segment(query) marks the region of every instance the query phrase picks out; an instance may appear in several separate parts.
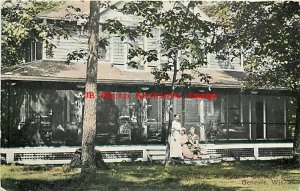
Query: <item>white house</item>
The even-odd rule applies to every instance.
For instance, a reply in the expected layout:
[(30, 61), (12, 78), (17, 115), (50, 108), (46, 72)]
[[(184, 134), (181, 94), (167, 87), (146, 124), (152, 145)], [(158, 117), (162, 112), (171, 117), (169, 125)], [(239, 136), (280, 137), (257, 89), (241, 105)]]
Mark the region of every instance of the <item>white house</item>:
[[(1, 96), (2, 102), (7, 108), (7, 121), (2, 123), (2, 148), (1, 153), (6, 154), (7, 160), (11, 162), (24, 162), (37, 159), (42, 163), (49, 163), (50, 158), (55, 163), (66, 163), (70, 158), (71, 154), (81, 143), (83, 97), (86, 69), (84, 61), (65, 63), (67, 53), (78, 50), (87, 50), (87, 32), (84, 26), (85, 20), (89, 13), (89, 1), (66, 2), (54, 10), (39, 15), (46, 23), (54, 23), (62, 19), (66, 19), (65, 15), (69, 14), (68, 21), (76, 23), (73, 36), (66, 39), (58, 36), (52, 40), (56, 46), (52, 56), (47, 55), (42, 45), (33, 43), (28, 53), (25, 64), (2, 69), (1, 86), (7, 90), (7, 94)], [(211, 153), (222, 154), (223, 158), (231, 159), (238, 155), (242, 160), (286, 158), (292, 156), (292, 129), (295, 124), (291, 117), (294, 108), (288, 103), (294, 96), (284, 89), (278, 90), (243, 90), (243, 80), (245, 76), (242, 56), (232, 59), (230, 54), (227, 61), (218, 60), (214, 54), (207, 54), (208, 65), (201, 70), (213, 77), (209, 85), (193, 80), (195, 87), (175, 99), (174, 112), (182, 114), (182, 125), (188, 129), (195, 126), (197, 134), (201, 134), (201, 144)], [(144, 160), (152, 153), (158, 152), (157, 159), (161, 158), (165, 147), (166, 122), (169, 117), (167, 113), (168, 101), (165, 96), (155, 97), (155, 93), (170, 93), (169, 85), (163, 88), (153, 86), (154, 78), (150, 71), (167, 60), (160, 55), (158, 62), (149, 63), (136, 69), (130, 68), (127, 64), (128, 48), (126, 42), (112, 34), (99, 34), (109, 37), (109, 45), (98, 64), (98, 78), (97, 139), (97, 148), (103, 151), (104, 159), (112, 161), (120, 161), (137, 153), (139, 159)], [(117, 19), (129, 25), (133, 25), (140, 19), (135, 17), (123, 15), (115, 10), (107, 9), (101, 11), (100, 22), (110, 19)], [(136, 42), (138, 46), (146, 50), (151, 49), (159, 49), (159, 42), (161, 30), (156, 29), (153, 38), (142, 37)], [(81, 8), (82, 17), (76, 17), (69, 5)], [(194, 10), (200, 14), (202, 19), (210, 20), (199, 6)], [(136, 93), (143, 93), (150, 96), (143, 98), (138, 98)], [(214, 95), (215, 99), (207, 99), (206, 95)], [(126, 2), (116, 2), (116, 6), (121, 6)], [(99, 99), (102, 94), (105, 98)]]

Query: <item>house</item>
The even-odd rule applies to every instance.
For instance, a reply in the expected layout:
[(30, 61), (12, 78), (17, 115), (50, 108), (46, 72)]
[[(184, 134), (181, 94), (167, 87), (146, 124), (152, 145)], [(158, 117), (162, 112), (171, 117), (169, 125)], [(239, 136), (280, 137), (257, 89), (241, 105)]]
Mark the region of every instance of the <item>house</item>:
[[(86, 99), (96, 97), (98, 101), (97, 106), (97, 148), (104, 152), (104, 158), (114, 161), (129, 158), (135, 154), (138, 158), (146, 160), (150, 152), (163, 151), (165, 147), (166, 123), (171, 116), (168, 116), (168, 98), (173, 97), (174, 103), (173, 112), (182, 114), (182, 124), (188, 129), (195, 127), (201, 142), (208, 152), (220, 154), (226, 158), (232, 159), (237, 155), (244, 160), (284, 158), (292, 156), (292, 143), (291, 139), (294, 123), (291, 116), (294, 108), (289, 101), (294, 98), (290, 92), (284, 89), (266, 89), (244, 90), (243, 85), (244, 74), (243, 57), (233, 58), (230, 54), (227, 61), (218, 60), (214, 54), (207, 54), (208, 65), (202, 68), (202, 72), (211, 75), (212, 79), (209, 85), (193, 80), (193, 88), (180, 92), (179, 95), (170, 95), (171, 90), (169, 82), (162, 87), (155, 86), (151, 69), (159, 66), (167, 60), (161, 55), (158, 62), (141, 65), (136, 69), (130, 68), (127, 64), (128, 45), (118, 37), (111, 34), (100, 34), (109, 37), (109, 43), (98, 64), (98, 91), (93, 94), (85, 95)], [(36, 155), (31, 153), (41, 152), (38, 159), (63, 161), (68, 160), (68, 156), (81, 144), (82, 126), (82, 110), (84, 106), (84, 88), (86, 72), (86, 65), (84, 61), (65, 63), (67, 54), (73, 51), (87, 49), (87, 33), (84, 25), (89, 9), (87, 2), (72, 2), (73, 7), (80, 7), (82, 11), (81, 17), (76, 17), (74, 12), (68, 7), (69, 3), (65, 3), (61, 7), (39, 15), (44, 22), (53, 23), (69, 15), (68, 22), (75, 22), (77, 27), (74, 27), (73, 36), (67, 39), (57, 36), (52, 40), (56, 47), (50, 56), (41, 46), (33, 45), (26, 63), (7, 68), (2, 68), (1, 86), (2, 84), (1, 107), (5, 114), (2, 118), (1, 145), (7, 148), (2, 150), (11, 161), (23, 161), (35, 159)], [(122, 15), (114, 10), (107, 9), (101, 11), (100, 22), (110, 19), (117, 19), (129, 25), (139, 21), (136, 17)], [(160, 29), (156, 29), (153, 38), (141, 37), (137, 42), (137, 46), (147, 49), (154, 49), (159, 48)], [(197, 10), (203, 19), (209, 19), (198, 6)], [(120, 6), (125, 2), (117, 2), (116, 5)], [(66, 153), (62, 155), (56, 154), (60, 152)], [(27, 150), (19, 147), (29, 147)]]

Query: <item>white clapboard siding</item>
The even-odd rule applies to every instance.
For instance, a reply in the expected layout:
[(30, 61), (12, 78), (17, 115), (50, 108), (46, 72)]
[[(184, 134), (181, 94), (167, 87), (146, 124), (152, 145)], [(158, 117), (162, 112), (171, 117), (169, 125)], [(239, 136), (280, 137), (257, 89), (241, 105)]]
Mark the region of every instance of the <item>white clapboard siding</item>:
[(208, 68), (219, 69), (237, 70), (242, 70), (241, 63), (241, 61), (240, 57), (234, 57), (233, 59), (233, 56), (229, 56), (229, 59), (225, 60), (216, 59), (216, 54), (214, 53), (209, 53), (207, 56)]
[(87, 37), (83, 36), (74, 35), (74, 36), (67, 38), (69, 39), (65, 39), (62, 37), (55, 37), (52, 42), (56, 47), (57, 48), (53, 48), (53, 57), (51, 57), (48, 55), (47, 54), (46, 59), (51, 60), (66, 60), (68, 54), (74, 51), (82, 49), (86, 51), (87, 51), (88, 47), (88, 41)]

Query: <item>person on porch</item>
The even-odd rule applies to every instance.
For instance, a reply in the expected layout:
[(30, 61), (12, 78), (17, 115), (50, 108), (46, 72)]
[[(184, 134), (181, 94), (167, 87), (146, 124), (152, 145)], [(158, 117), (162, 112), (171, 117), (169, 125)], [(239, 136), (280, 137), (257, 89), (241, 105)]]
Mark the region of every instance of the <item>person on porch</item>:
[(196, 133), (195, 135), (195, 128), (193, 127), (191, 127), (189, 131), (190, 132), (188, 136), (188, 142), (190, 143), (190, 147), (189, 147), (191, 151), (192, 153), (193, 151), (194, 157), (195, 159), (199, 157), (200, 157), (200, 150), (199, 141), (199, 137)]
[(184, 158), (188, 158), (190, 159), (194, 158), (193, 154), (189, 148), (188, 145), (189, 143), (188, 138), (186, 133), (186, 129), (184, 128), (182, 128), (181, 131), (181, 142), (182, 150), (182, 154)]
[(174, 117), (174, 119), (172, 123), (172, 126), (170, 140), (170, 157), (173, 158), (178, 158), (182, 159), (181, 141), (181, 129), (180, 116), (179, 114), (175, 114)]

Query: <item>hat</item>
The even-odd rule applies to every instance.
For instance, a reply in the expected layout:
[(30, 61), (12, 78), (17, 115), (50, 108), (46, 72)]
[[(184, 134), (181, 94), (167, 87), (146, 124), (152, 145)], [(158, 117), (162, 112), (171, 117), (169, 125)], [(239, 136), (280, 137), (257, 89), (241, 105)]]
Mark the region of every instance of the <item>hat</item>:
[(195, 130), (194, 126), (193, 128), (192, 126), (190, 129), (191, 132), (191, 130)]

